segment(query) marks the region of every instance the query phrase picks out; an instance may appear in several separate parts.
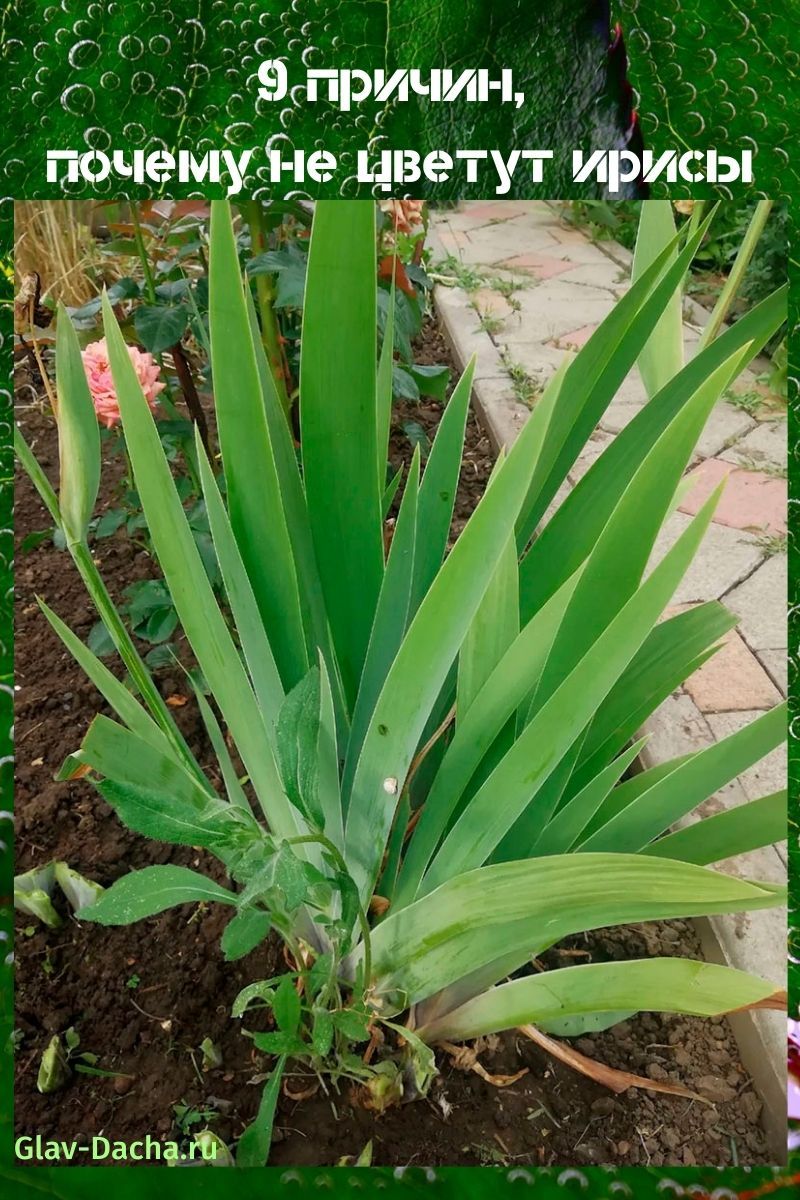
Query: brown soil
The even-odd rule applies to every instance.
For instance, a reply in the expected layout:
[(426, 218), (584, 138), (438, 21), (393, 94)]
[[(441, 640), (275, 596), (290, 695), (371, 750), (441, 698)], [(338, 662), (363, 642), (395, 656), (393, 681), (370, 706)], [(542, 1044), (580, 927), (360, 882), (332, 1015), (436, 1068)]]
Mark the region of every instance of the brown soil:
[[(237, 964), (224, 964), (218, 942), (227, 915), (220, 910), (176, 909), (128, 928), (79, 925), (62, 907), (64, 926), (52, 932), (26, 917), (17, 918), (16, 1026), (19, 1032), (15, 1096), (16, 1133), (63, 1138), (97, 1133), (126, 1142), (150, 1133), (176, 1138), (174, 1104), (212, 1110), (212, 1129), (232, 1141), (255, 1113), (268, 1060), (254, 1054), (228, 1011), (241, 986), (274, 973), (279, 951), (271, 941)], [(577, 1046), (605, 1063), (696, 1087), (717, 1102), (710, 1105), (638, 1091), (616, 1096), (551, 1060), (531, 1043), (514, 1034), (486, 1040), (480, 1060), (495, 1075), (529, 1069), (519, 1081), (502, 1091), (440, 1056), (441, 1072), (428, 1097), (379, 1117), (350, 1104), (347, 1093), (280, 1102), (271, 1165), (329, 1165), (359, 1153), (371, 1138), (375, 1165), (444, 1165), (585, 1163), (746, 1165), (769, 1161), (756, 1097), (726, 1022), (643, 1015)], [(153, 843), (127, 831), (88, 784), (52, 782), (65, 754), (76, 748), (92, 716), (104, 706), (40, 616), (34, 598), (39, 593), (84, 638), (95, 620), (68, 556), (46, 542), (18, 557), (16, 615), (17, 751), (17, 871), (58, 858), (106, 885), (130, 869), (152, 863), (181, 862), (220, 877), (220, 866), (201, 852)], [(549, 964), (656, 954), (701, 955), (693, 930), (683, 921), (603, 932), (573, 941), (549, 955)], [(99, 1078), (76, 1074), (65, 1091), (42, 1097), (35, 1088), (38, 1064), (49, 1037), (73, 1026), (81, 1037), (80, 1049), (99, 1055), (98, 1066), (133, 1077)], [(96, 546), (104, 576), (115, 598), (133, 580), (156, 573), (150, 558), (121, 534)], [(455, 533), (483, 492), (492, 462), (487, 438), (471, 415)], [(58, 457), (52, 419), (22, 388), (18, 416), (44, 467), (54, 476)], [(426, 402), (397, 410), (391, 445), (392, 465), (410, 459), (410, 445), (398, 424), (408, 416), (433, 432), (441, 407)], [(46, 514), (25, 475), (19, 476), (16, 503), (16, 538), (48, 526)], [(210, 753), (192, 703), (177, 710), (185, 733), (203, 762)], [(437, 330), (430, 328), (420, 348), (420, 361), (448, 358)], [(208, 1036), (221, 1049), (223, 1066), (203, 1073), (199, 1045)], [(156, 674), (165, 697), (182, 692), (181, 683), (168, 668)], [(105, 472), (103, 502), (109, 503), (116, 480), (114, 468)], [(291, 1090), (301, 1090), (305, 1081), (291, 1079)]]

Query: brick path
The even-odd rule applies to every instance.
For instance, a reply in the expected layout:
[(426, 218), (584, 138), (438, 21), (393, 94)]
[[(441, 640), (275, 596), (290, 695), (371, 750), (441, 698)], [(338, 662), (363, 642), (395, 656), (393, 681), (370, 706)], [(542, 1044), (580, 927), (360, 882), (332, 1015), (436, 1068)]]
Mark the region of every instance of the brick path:
[[(648, 765), (699, 748), (724, 737), (779, 701), (787, 688), (787, 569), (786, 546), (787, 488), (787, 438), (785, 410), (757, 379), (763, 361), (736, 381), (734, 402), (721, 399), (710, 418), (688, 471), (696, 485), (664, 527), (656, 545), (654, 561), (668, 550), (721, 477), (729, 477), (725, 493), (700, 551), (673, 601), (679, 607), (719, 598), (739, 619), (738, 627), (727, 636), (724, 647), (654, 714), (645, 729), (651, 736), (646, 752)], [(537, 201), (478, 201), (433, 215), (429, 239), (436, 278), (435, 304), (460, 364), (477, 354), (474, 399), (496, 448), (513, 441), (543, 385), (563, 358), (582, 346), (628, 286), (631, 254), (613, 241), (592, 242), (581, 230), (564, 223), (560, 204)], [(723, 954), (730, 964), (780, 980), (785, 972), (786, 922), (781, 910), (767, 910), (742, 917), (712, 919), (708, 953)], [(637, 370), (632, 371), (573, 468), (556, 504), (648, 399)], [(713, 812), (786, 786), (786, 751), (774, 752), (707, 803)], [(727, 867), (749, 877), (786, 881), (785, 844), (743, 856)], [(758, 1013), (754, 1022), (775, 1071), (784, 1076), (785, 1027), (778, 1014)], [(692, 355), (708, 312), (688, 298), (684, 305), (686, 355)], [(771, 1082), (761, 1079), (763, 1094)]]

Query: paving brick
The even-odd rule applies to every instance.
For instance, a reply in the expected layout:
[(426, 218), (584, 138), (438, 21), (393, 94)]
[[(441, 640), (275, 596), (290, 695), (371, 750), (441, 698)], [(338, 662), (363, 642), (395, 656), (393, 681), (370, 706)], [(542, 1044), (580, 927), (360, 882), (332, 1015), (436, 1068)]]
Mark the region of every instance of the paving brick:
[[(739, 776), (739, 782), (747, 797), (752, 800), (779, 790), (786, 787), (787, 775), (787, 746), (785, 741), (759, 762)], [(762, 715), (758, 710), (709, 714), (706, 719), (717, 740), (722, 740), (743, 728)]]
[(570, 266), (566, 275), (568, 281), (581, 284), (615, 291), (619, 286), (624, 286), (625, 280), (621, 277), (622, 273), (620, 268), (614, 263), (606, 259), (605, 261), (587, 264), (582, 264)]
[[(449, 241), (450, 252), (456, 254), (464, 262), (470, 265), (487, 265), (498, 264), (520, 253), (520, 247), (524, 246), (526, 250), (546, 254), (551, 250), (558, 251), (562, 250), (544, 227), (531, 226), (523, 231), (511, 221), (494, 224), (489, 224), (478, 230), (467, 231), (450, 229), (437, 225), (441, 241), (447, 246)], [(552, 257), (563, 257), (559, 253)]]
[(582, 233), (578, 230), (567, 226), (555, 225), (550, 228), (551, 234), (556, 241), (565, 246), (575, 246), (585, 244), (586, 239)]
[(498, 343), (504, 348), (508, 360), (520, 366), (541, 385), (545, 384), (565, 358), (574, 359), (575, 353), (568, 350), (560, 350), (549, 344), (541, 344), (532, 340), (523, 340), (511, 329), (507, 329), (498, 338)]
[(747, 465), (767, 464), (785, 471), (788, 455), (787, 419), (760, 423), (751, 422), (751, 432), (724, 451), (721, 456), (728, 461), (739, 464), (744, 461)]
[(525, 272), (540, 280), (546, 280), (567, 272), (573, 268), (573, 264), (566, 260), (530, 251), (516, 255), (505, 260), (502, 265), (507, 269), (519, 272)]
[(601, 419), (600, 426), (604, 431), (615, 434), (619, 433), (641, 411), (642, 405), (634, 403), (626, 403), (616, 400), (611, 403)]
[(437, 306), (445, 333), (463, 369), (474, 354), (476, 359), (475, 378), (503, 377), (505, 373), (498, 348), (488, 334), (480, 328), (479, 318), (466, 295), (458, 289), (438, 288), (437, 293)]
[(499, 292), (488, 286), (471, 293), (471, 300), (479, 315), (489, 315), (504, 320), (515, 316), (515, 311), (509, 304), (507, 299)]
[[(726, 526), (712, 523), (709, 528), (692, 563), (672, 599), (672, 604), (687, 603), (720, 598), (749, 576), (763, 557), (763, 552), (752, 536)], [(681, 512), (676, 512), (667, 520), (656, 541), (650, 567), (660, 560), (690, 523), (691, 518)]]
[(786, 697), (788, 690), (788, 661), (786, 652), (782, 650), (762, 650), (758, 652), (758, 657), (784, 697)]
[(699, 750), (712, 744), (714, 739), (707, 721), (689, 695), (678, 692), (667, 698), (646, 722), (645, 731), (649, 736), (649, 740), (641, 755), (645, 766), (651, 766)]
[(787, 645), (787, 598), (788, 586), (787, 555), (777, 554), (766, 559), (756, 572), (725, 596), (725, 604), (739, 619), (739, 630), (749, 646), (756, 651), (769, 650), (785, 650)]
[(592, 435), (574, 464), (569, 471), (569, 478), (574, 486), (587, 472), (602, 453), (614, 440), (613, 435), (600, 429), (595, 431)]
[(634, 403), (643, 407), (648, 401), (648, 396), (638, 368), (634, 367), (616, 391), (615, 400), (625, 403)]
[(755, 428), (755, 422), (742, 410), (722, 400), (714, 408), (704, 428), (697, 445), (696, 452), (702, 459), (720, 455), (730, 462), (726, 449), (732, 440), (740, 438)]
[(445, 225), (442, 225), (437, 228), (437, 233), (438, 239), (445, 253), (460, 257), (464, 249), (470, 245), (467, 233), (463, 231), (451, 228)]
[(596, 324), (588, 324), (563, 334), (554, 340), (558, 347), (579, 350), (587, 343), (598, 327)]
[(696, 514), (721, 480), (726, 479), (727, 483), (714, 515), (714, 522), (738, 529), (756, 529), (771, 533), (782, 533), (786, 531), (788, 496), (786, 481), (758, 472), (737, 468), (731, 463), (715, 458), (710, 458), (701, 463), (689, 476), (694, 482), (692, 490), (680, 506), (682, 512)]
[(723, 639), (721, 648), (685, 682), (685, 690), (704, 714), (770, 708), (781, 702), (781, 694), (755, 655), (733, 629)]
[(609, 294), (598, 289), (590, 295), (590, 289), (578, 284), (570, 284), (560, 278), (549, 281), (546, 286), (542, 285), (519, 293), (516, 298), (520, 304), (520, 314), (523, 322), (521, 334), (516, 335), (516, 340), (529, 340), (533, 337), (542, 342), (562, 336), (585, 324), (598, 324), (613, 308), (614, 300)]
[(530, 414), (530, 410), (516, 400), (507, 374), (504, 378), (486, 378), (475, 380), (473, 387), (473, 397), (485, 428), (496, 453), (503, 447), (510, 448)]
[(545, 511), (539, 526), (540, 529), (546, 526), (572, 491), (574, 490), (572, 485), (567, 478), (561, 485)]
[(476, 227), (493, 221), (504, 220), (529, 214), (536, 211), (538, 202), (521, 200), (515, 201), (463, 201), (458, 211), (448, 215), (448, 219), (454, 218), (473, 223)]

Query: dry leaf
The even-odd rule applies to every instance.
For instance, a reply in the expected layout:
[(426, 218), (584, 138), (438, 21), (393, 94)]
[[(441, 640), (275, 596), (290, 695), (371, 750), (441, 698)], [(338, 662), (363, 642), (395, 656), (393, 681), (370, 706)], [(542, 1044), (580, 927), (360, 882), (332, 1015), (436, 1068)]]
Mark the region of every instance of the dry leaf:
[(503, 1088), (511, 1085), (529, 1072), (527, 1067), (512, 1075), (493, 1074), (487, 1071), (478, 1060), (475, 1049), (467, 1045), (457, 1045), (447, 1042), (441, 1042), (441, 1046), (449, 1055), (454, 1066), (461, 1070), (471, 1070), (493, 1086)]
[(647, 1078), (609, 1067), (585, 1056), (572, 1048), (550, 1037), (531, 1025), (524, 1025), (519, 1027), (520, 1032), (558, 1059), (574, 1069), (619, 1094), (633, 1087), (690, 1098), (706, 1104), (711, 1103), (700, 1095), (681, 1085), (662, 1083)]

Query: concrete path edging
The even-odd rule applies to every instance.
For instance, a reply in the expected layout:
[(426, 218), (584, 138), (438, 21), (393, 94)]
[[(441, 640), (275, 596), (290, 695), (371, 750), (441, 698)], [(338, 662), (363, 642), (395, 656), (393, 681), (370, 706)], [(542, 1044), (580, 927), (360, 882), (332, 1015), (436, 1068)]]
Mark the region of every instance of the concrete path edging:
[[(786, 419), (772, 407), (759, 376), (768, 365), (761, 359), (736, 384), (736, 394), (717, 403), (688, 472), (696, 477), (696, 487), (659, 536), (654, 559), (665, 553), (721, 474), (730, 476), (724, 503), (715, 516), (697, 565), (693, 565), (674, 600), (681, 607), (718, 597), (739, 617), (740, 625), (726, 637), (724, 647), (654, 713), (643, 730), (651, 735), (641, 761), (645, 768), (721, 739), (781, 700), (787, 691), (786, 572)], [(614, 241), (595, 243), (560, 219), (558, 203), (535, 201), (467, 201), (454, 210), (432, 214), (428, 237), (435, 279), (434, 305), (454, 356), (462, 370), (475, 355), (474, 406), (496, 452), (512, 444), (531, 411), (531, 402), (565, 355), (580, 348), (626, 288), (633, 255)], [(773, 909), (704, 919), (697, 924), (705, 957), (786, 984), (786, 910)], [(766, 1127), (777, 1162), (786, 1158), (786, 1021), (780, 1012), (739, 1013), (731, 1022), (743, 1060), (764, 1102)], [(624, 383), (554, 502), (557, 506), (600, 452), (648, 400), (636, 369)], [(779, 749), (705, 803), (697, 815), (707, 815), (786, 786), (786, 753)], [(723, 864), (732, 873), (784, 883), (788, 872), (785, 842)], [(684, 308), (685, 347), (692, 352), (709, 312), (689, 298)]]

